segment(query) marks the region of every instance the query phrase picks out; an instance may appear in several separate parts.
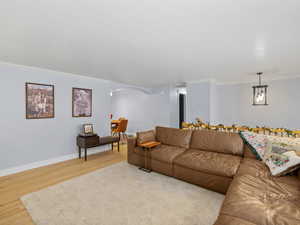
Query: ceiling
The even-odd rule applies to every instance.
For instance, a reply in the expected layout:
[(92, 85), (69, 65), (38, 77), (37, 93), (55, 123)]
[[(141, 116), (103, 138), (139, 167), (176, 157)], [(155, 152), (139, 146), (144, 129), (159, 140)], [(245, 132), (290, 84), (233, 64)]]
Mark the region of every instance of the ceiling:
[(232, 0), (75, 0), (1, 0), (0, 17), (0, 61), (44, 68), (116, 81), (131, 84), (145, 86), (154, 86), (207, 79), (215, 79), (220, 82), (245, 81), (255, 78), (251, 74), (257, 71), (266, 71), (273, 76), (293, 76), (300, 75), (300, 0), (246, 0), (242, 1)]

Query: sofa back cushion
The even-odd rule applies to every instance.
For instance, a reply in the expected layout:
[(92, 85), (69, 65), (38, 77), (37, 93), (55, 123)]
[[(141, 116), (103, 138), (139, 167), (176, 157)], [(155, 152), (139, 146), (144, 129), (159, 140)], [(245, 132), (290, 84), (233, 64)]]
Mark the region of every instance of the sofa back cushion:
[(255, 155), (251, 149), (252, 148), (248, 145), (250, 144), (244, 143), (244, 158), (248, 158), (257, 159), (256, 155)]
[(137, 135), (137, 145), (139, 145), (147, 142), (156, 141), (155, 134), (154, 130), (147, 130), (149, 131), (137, 132), (136, 137)]
[(243, 141), (239, 135), (239, 134), (235, 133), (231, 133), (215, 131), (205, 130), (195, 130), (197, 131), (193, 131), (190, 148), (197, 149), (205, 150), (209, 151), (230, 154), (243, 156), (243, 150), (244, 146)]
[(176, 146), (188, 149), (190, 144), (192, 134), (192, 130), (183, 130), (175, 128), (160, 127), (156, 127), (156, 140), (166, 145)]

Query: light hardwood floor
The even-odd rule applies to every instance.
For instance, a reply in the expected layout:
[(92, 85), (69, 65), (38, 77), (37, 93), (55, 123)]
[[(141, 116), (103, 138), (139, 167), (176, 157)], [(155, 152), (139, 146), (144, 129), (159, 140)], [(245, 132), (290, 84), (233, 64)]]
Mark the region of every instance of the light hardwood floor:
[(64, 181), (113, 164), (126, 160), (127, 156), (127, 146), (124, 144), (120, 146), (120, 151), (118, 154), (117, 150), (104, 152), (88, 156), (88, 161), (77, 159), (70, 160), (55, 164), (30, 170), (15, 174), (3, 177), (0, 177), (0, 225), (34, 225), (29, 214), (27, 212), (20, 200), (20, 197), (29, 193), (34, 192), (47, 187)]

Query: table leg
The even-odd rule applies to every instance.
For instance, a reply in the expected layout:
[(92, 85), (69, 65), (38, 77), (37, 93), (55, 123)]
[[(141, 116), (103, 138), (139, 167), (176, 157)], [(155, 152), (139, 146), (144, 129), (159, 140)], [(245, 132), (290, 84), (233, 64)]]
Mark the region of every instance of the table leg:
[(148, 170), (148, 149), (145, 149), (145, 169)]
[(147, 172), (149, 173), (153, 170), (149, 169), (148, 162), (148, 159), (149, 161), (148, 156), (150, 154), (148, 154), (150, 150), (146, 148), (144, 148), (144, 167), (140, 167), (139, 169), (145, 171), (143, 172)]
[(147, 162), (148, 169), (147, 167), (148, 173), (151, 173), (152, 171), (152, 170), (150, 163), (152, 162), (149, 162), (149, 159), (151, 155), (151, 151), (150, 153), (151, 149), (148, 149)]
[(85, 161), (87, 161), (87, 148), (85, 148)]
[(78, 147), (79, 155), (79, 159), (81, 159), (81, 147)]
[(113, 151), (113, 147), (114, 143), (112, 143), (111, 146), (112, 151)]

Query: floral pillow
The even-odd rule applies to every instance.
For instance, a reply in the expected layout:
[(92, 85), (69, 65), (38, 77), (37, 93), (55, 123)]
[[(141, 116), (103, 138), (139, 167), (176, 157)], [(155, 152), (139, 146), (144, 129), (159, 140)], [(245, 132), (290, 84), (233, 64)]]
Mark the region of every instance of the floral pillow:
[(275, 141), (269, 140), (267, 143), (267, 145), (263, 160), (270, 170), (272, 175), (277, 176), (283, 175), (297, 169), (300, 165), (300, 145), (296, 145), (288, 144), (287, 143), (276, 140)]

